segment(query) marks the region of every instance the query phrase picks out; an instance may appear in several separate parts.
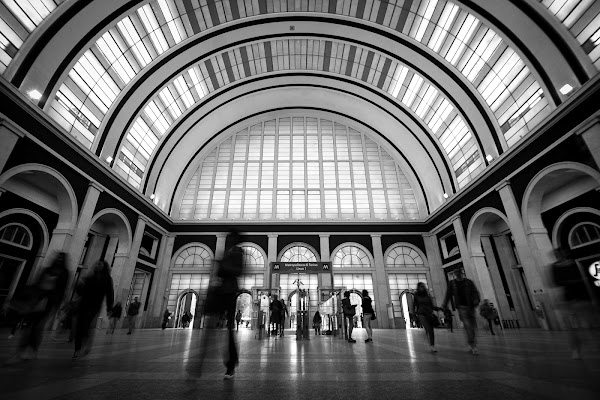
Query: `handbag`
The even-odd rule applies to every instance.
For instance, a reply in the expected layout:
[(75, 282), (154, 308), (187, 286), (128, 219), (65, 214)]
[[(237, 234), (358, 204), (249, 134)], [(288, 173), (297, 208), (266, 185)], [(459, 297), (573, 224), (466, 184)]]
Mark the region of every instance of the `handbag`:
[(375, 320), (377, 319), (375, 311), (373, 309), (373, 313), (371, 315), (371, 320)]

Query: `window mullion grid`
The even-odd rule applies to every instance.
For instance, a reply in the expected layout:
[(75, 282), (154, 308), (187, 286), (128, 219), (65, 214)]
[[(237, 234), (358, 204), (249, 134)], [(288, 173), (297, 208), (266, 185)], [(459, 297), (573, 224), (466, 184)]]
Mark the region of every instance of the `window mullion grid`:
[(261, 131), (259, 164), (258, 176), (257, 193), (257, 202), (255, 212), (256, 210), (256, 219), (260, 219), (260, 208), (262, 188), (262, 174), (264, 159), (264, 120), (261, 124)]
[(308, 189), (308, 162), (307, 157), (308, 153), (307, 148), (307, 117), (303, 117), (303, 147), (304, 157), (303, 161), (304, 167), (304, 198), (305, 214), (303, 218), (308, 219), (309, 215), (308, 206), (309, 202)]
[(321, 123), (321, 119), (317, 117), (317, 140), (319, 148), (318, 157), (319, 155), (319, 175), (320, 183), (319, 181), (320, 194), (321, 214), (321, 218), (326, 218), (325, 205), (325, 199), (324, 180), (323, 151), (322, 138)]
[(235, 149), (237, 134), (233, 134), (231, 138), (231, 142), (229, 162), (228, 178), (227, 180), (225, 197), (224, 204), (223, 218), (227, 219), (229, 214), (229, 202), (230, 194), (232, 189), (231, 185), (233, 170), (235, 153)]
[(218, 159), (220, 152), (220, 150), (222, 143), (217, 146), (214, 162), (213, 160), (213, 169), (212, 186), (213, 190), (210, 191), (208, 209), (207, 215), (209, 219), (212, 218), (212, 205), (214, 198), (215, 189), (216, 181), (216, 177), (218, 165)]
[(403, 216), (399, 219), (406, 219), (407, 215), (407, 209), (406, 209), (404, 200), (405, 198), (405, 194), (404, 190), (405, 190), (401, 177), (401, 172), (399, 164), (394, 160), (394, 164), (396, 173), (396, 178), (399, 186), (400, 204), (401, 204), (400, 208), (402, 212)]
[(335, 125), (335, 121), (332, 121), (332, 127), (333, 149), (333, 157), (335, 170), (336, 190), (337, 202), (338, 208), (337, 219), (341, 219), (342, 209), (340, 192), (339, 175), (338, 163), (337, 154), (337, 141)]
[(378, 143), (378, 152), (381, 168), (382, 179), (384, 196), (386, 204), (387, 212), (387, 216), (389, 220), (391, 217), (389, 201), (389, 194), (387, 189), (387, 185), (385, 177), (385, 163), (382, 157), (381, 148), (381, 147)]
[(273, 173), (272, 196), (272, 219), (277, 219), (277, 193), (278, 183), (277, 185), (278, 179), (278, 165), (279, 133), (279, 118), (275, 118), (275, 130), (274, 153), (273, 167), (274, 175)]
[(353, 163), (351, 151), (351, 146), (348, 126), (346, 124), (345, 129), (346, 127), (347, 149), (348, 157), (349, 173), (351, 181), (351, 191), (354, 210), (354, 219), (358, 219), (358, 211), (356, 194), (356, 190), (354, 180), (353, 167)]
[(368, 194), (369, 198), (369, 204), (371, 219), (375, 219), (374, 207), (373, 190), (371, 186), (370, 177), (369, 161), (366, 146), (366, 142), (364, 133), (361, 133), (362, 146), (363, 150), (363, 159), (365, 170), (366, 181)]
[[(192, 210), (191, 215), (193, 220), (196, 214), (196, 206), (198, 195), (200, 179), (201, 179), (201, 169), (204, 164), (204, 162), (202, 162), (198, 168), (196, 173), (197, 175), (197, 179), (194, 194), (192, 206)], [(192, 177), (193, 179), (193, 174)]]
[(247, 131), (246, 145), (246, 149), (244, 158), (245, 162), (243, 174), (242, 185), (242, 195), (240, 207), (240, 219), (244, 219), (245, 196), (246, 192), (246, 186), (248, 170), (249, 158), (250, 133), (251, 128), (252, 127), (248, 126)]

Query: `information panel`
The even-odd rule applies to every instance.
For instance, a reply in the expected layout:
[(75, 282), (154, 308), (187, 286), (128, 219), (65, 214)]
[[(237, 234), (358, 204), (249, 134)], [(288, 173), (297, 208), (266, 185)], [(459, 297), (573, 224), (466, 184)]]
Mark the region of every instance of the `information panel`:
[(319, 272), (331, 272), (331, 262), (270, 262), (271, 271), (276, 273), (280, 273)]

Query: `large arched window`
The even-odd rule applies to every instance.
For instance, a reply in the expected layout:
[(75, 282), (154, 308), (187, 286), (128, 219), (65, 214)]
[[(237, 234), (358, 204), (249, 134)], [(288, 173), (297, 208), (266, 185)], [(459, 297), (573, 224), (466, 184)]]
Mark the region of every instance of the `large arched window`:
[(208, 153), (189, 182), (180, 201), (179, 219), (247, 219), (251, 220), (272, 219), (387, 219), (402, 220), (419, 218), (418, 204), (411, 185), (396, 160), (373, 139), (351, 127), (329, 120), (313, 117), (294, 116), (277, 118), (245, 128), (225, 140)]
[(20, 224), (13, 223), (6, 225), (0, 229), (0, 241), (28, 249), (31, 249), (32, 243), (31, 233), (28, 228)]
[(213, 258), (211, 252), (206, 247), (198, 245), (194, 245), (186, 248), (180, 252), (176, 259), (174, 264), (175, 268), (211, 268), (213, 264)]
[(573, 227), (569, 235), (569, 246), (572, 248), (583, 246), (591, 243), (600, 241), (600, 226), (594, 223), (589, 222), (585, 222), (576, 225)]
[(265, 259), (261, 251), (256, 247), (252, 245), (247, 244), (241, 246), (244, 254), (244, 263), (245, 267), (252, 268), (265, 268)]
[(416, 250), (410, 247), (403, 245), (397, 245), (390, 250), (387, 254), (386, 261), (386, 267), (398, 267), (402, 268), (407, 267), (424, 267), (424, 262), (422, 258)]
[(317, 258), (314, 252), (309, 248), (305, 246), (299, 245), (293, 245), (284, 251), (280, 258), (280, 262), (318, 262)]
[(365, 268), (371, 266), (370, 258), (368, 254), (361, 248), (355, 245), (349, 245), (342, 247), (336, 251), (333, 260), (333, 267), (344, 268)]

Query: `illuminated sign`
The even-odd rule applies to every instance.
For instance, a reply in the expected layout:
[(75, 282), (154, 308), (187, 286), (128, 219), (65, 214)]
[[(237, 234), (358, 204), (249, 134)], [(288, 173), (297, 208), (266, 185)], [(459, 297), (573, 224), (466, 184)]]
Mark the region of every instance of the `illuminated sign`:
[(599, 287), (600, 287), (600, 261), (595, 261), (597, 262), (592, 263), (588, 269), (588, 270), (590, 274), (595, 280), (594, 284)]
[(297, 272), (295, 273), (304, 272), (330, 272), (331, 268), (331, 262), (271, 262), (270, 265), (273, 272), (282, 273)]

